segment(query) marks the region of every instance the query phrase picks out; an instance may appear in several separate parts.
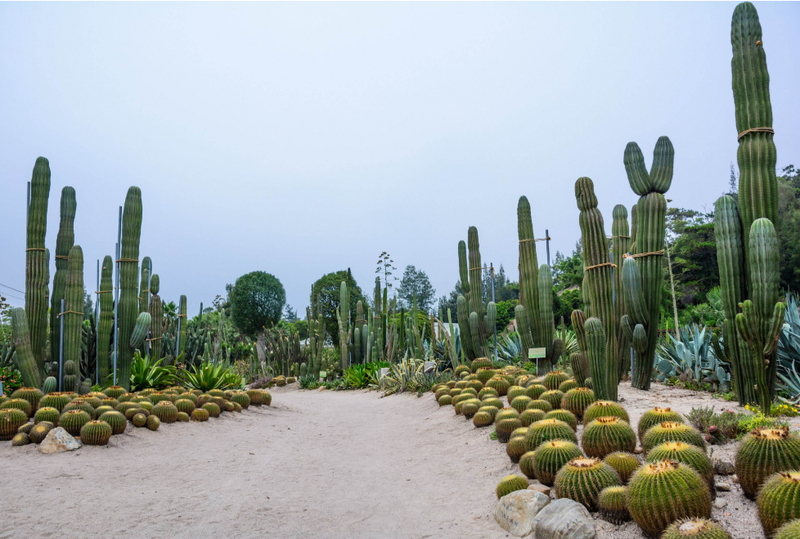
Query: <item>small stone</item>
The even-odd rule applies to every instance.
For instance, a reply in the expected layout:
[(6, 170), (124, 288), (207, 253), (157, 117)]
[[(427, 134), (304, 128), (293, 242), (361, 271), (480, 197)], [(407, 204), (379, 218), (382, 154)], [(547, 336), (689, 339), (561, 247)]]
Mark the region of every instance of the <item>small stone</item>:
[(635, 448), (634, 453), (635, 454), (642, 454), (643, 452), (643, 448), (640, 446), (639, 446)]
[(537, 514), (532, 523), (533, 536), (537, 539), (592, 539), (596, 536), (595, 521), (583, 505), (570, 499), (563, 498), (554, 501), (548, 505)]
[(727, 500), (718, 497), (714, 502), (714, 506), (719, 509), (721, 509), (727, 506)]
[(717, 491), (728, 492), (732, 489), (730, 483), (726, 482), (716, 482), (715, 484), (715, 488)]
[(535, 483), (529, 485), (528, 489), (531, 490), (537, 491), (542, 493), (549, 497), (551, 492), (551, 488), (545, 485), (539, 484), (540, 483)]
[(46, 454), (58, 453), (77, 450), (83, 445), (60, 426), (51, 430), (39, 446), (39, 451)]
[(729, 461), (721, 459), (715, 458), (714, 457), (713, 462), (714, 470), (715, 474), (724, 476), (731, 475), (735, 474), (735, 466)]
[(550, 498), (539, 492), (532, 490), (518, 490), (503, 497), (497, 503), (495, 511), (495, 518), (502, 528), (515, 537), (523, 537), (530, 534), (532, 530), (532, 521), (542, 508), (550, 503)]
[(739, 484), (739, 480), (738, 475), (734, 474), (731, 479), (733, 483), (738, 484)]

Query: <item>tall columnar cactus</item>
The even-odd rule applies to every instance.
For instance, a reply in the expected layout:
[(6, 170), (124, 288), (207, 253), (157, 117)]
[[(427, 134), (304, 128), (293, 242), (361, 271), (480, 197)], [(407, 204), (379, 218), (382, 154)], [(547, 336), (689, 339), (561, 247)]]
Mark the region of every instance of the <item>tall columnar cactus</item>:
[(349, 321), (350, 309), (349, 294), (346, 281), (342, 281), (340, 288), (340, 306), (337, 315), (339, 328), (340, 344), (340, 353), (342, 370), (346, 370), (349, 366), (349, 344), (352, 334)]
[(496, 317), (495, 305), (491, 301), (485, 308), (483, 301), (482, 262), (480, 253), (478, 232), (476, 227), (470, 227), (468, 231), (468, 239), (466, 243), (462, 240), (458, 244), (459, 270), (462, 291), (457, 300), (457, 311), (462, 348), (467, 358), (471, 361), (479, 357), (488, 357), (488, 352), (486, 345), (488, 337), (492, 333)]
[(98, 298), (100, 310), (99, 323), (97, 330), (97, 356), (99, 379), (101, 384), (107, 381), (110, 371), (110, 345), (112, 338), (113, 314), (113, 261), (112, 257), (107, 255), (104, 258), (101, 270), (101, 276), (100, 287)]
[(161, 359), (162, 355), (163, 314), (163, 306), (162, 301), (158, 294), (160, 290), (160, 279), (158, 274), (153, 274), (150, 280), (150, 288), (151, 296), (149, 302), (149, 312), (151, 317), (149, 349), (150, 357), (154, 360)]
[(22, 380), (25, 386), (38, 388), (41, 387), (41, 381), (39, 368), (33, 355), (27, 316), (24, 309), (20, 308), (13, 308), (11, 312), (12, 343), (15, 348), (15, 362), (22, 376)]
[[(597, 207), (598, 202), (594, 192), (593, 182), (587, 176), (577, 179), (575, 186), (576, 199), (580, 214), (579, 219), (582, 235), (585, 269), (585, 290), (591, 306), (591, 316), (601, 322), (605, 340), (605, 352), (601, 354), (592, 354), (592, 345), (589, 343), (589, 360), (591, 365), (593, 389), (598, 398), (604, 400), (616, 400), (619, 380), (619, 357), (617, 337), (619, 326), (613, 301), (612, 282), (612, 268), (602, 215)], [(596, 380), (594, 372), (602, 373), (602, 378)]]
[[(82, 249), (79, 245), (75, 245), (69, 250), (65, 292), (65, 309), (61, 315), (64, 319), (63, 354), (64, 365), (71, 360), (75, 366), (76, 386), (80, 385), (80, 366), (82, 335), (84, 296), (84, 278), (83, 273), (84, 265)], [(67, 373), (65, 368), (64, 377), (74, 375)]]
[[(663, 194), (667, 192), (672, 182), (674, 155), (674, 149), (668, 137), (662, 135), (656, 143), (651, 171), (647, 170), (641, 150), (635, 142), (628, 143), (623, 158), (629, 183), (632, 189), (640, 198), (637, 204), (635, 250), (633, 257), (640, 275), (640, 289), (624, 287), (626, 301), (639, 303), (641, 308), (636, 315), (628, 312), (628, 317), (622, 320), (622, 325), (628, 339), (632, 341), (640, 335), (633, 348), (637, 351), (632, 382), (634, 388), (649, 390), (656, 349), (661, 312), (661, 301), (663, 286), (662, 256), (664, 252), (666, 204)], [(646, 342), (641, 341), (642, 332), (646, 333)], [(629, 292), (638, 296), (629, 298)]]
[(715, 205), (715, 235), (723, 303), (726, 318), (723, 328), (725, 348), (732, 367), (734, 389), (741, 404), (757, 404), (767, 411), (774, 396), (776, 377), (776, 340), (782, 326), (785, 304), (778, 302), (779, 273), (778, 269), (779, 252), (774, 224), (777, 218), (777, 182), (775, 174), (776, 157), (766, 57), (762, 44), (762, 32), (756, 9), (750, 2), (738, 4), (733, 14), (731, 34), (733, 87), (739, 147), (737, 156), (740, 171), (739, 206), (729, 197), (722, 196)]
[(45, 372), (45, 355), (47, 335), (47, 297), (49, 281), (49, 257), (45, 247), (46, 224), (50, 184), (50, 171), (48, 159), (39, 156), (36, 161), (33, 171), (30, 190), (30, 203), (27, 222), (25, 310), (27, 315), (32, 353), (41, 374)]
[(142, 258), (141, 273), (141, 282), (140, 282), (138, 299), (139, 303), (139, 313), (148, 311), (150, 294), (150, 288), (149, 284), (150, 280), (150, 272), (152, 265), (151, 258), (146, 256)]
[(549, 266), (545, 264), (538, 267), (538, 263), (530, 205), (527, 197), (521, 196), (518, 203), (519, 273), (520, 271), (520, 304), (515, 310), (518, 329), (525, 350), (536, 347), (546, 349), (544, 365), (547, 370), (558, 361), (563, 349), (563, 344), (560, 339), (554, 338), (555, 330), (554, 317), (552, 309), (553, 301), (552, 291), (553, 285)]
[(176, 358), (185, 353), (187, 345), (187, 328), (188, 324), (187, 309), (187, 297), (184, 295), (180, 295), (179, 308), (180, 327), (178, 349), (176, 352)]
[(575, 381), (578, 383), (579, 387), (583, 387), (587, 378), (591, 376), (589, 360), (588, 359), (588, 348), (585, 325), (587, 318), (584, 312), (580, 310), (574, 310), (571, 314), (571, 320), (578, 344), (579, 352), (572, 353), (569, 360), (573, 370)]
[(59, 356), (60, 336), (60, 325), (57, 317), (61, 311), (61, 301), (64, 297), (64, 291), (66, 280), (68, 254), (74, 243), (74, 222), (76, 211), (76, 200), (74, 187), (66, 186), (62, 189), (60, 207), (60, 221), (56, 244), (55, 257), (56, 271), (54, 275), (50, 309), (50, 342), (51, 358), (56, 362)]
[(138, 187), (133, 186), (128, 189), (123, 211), (121, 254), (118, 264), (120, 287), (118, 314), (118, 320), (117, 383), (125, 389), (130, 389), (131, 364), (133, 356), (133, 351), (128, 345), (138, 314), (138, 285), (139, 267), (138, 262), (142, 217), (142, 207), (141, 192)]
[[(626, 207), (622, 205), (616, 205), (613, 210), (612, 233), (612, 244), (613, 260), (617, 267), (614, 273), (614, 301), (616, 318), (620, 321), (625, 314), (625, 308), (624, 290), (622, 276), (622, 265), (623, 257), (629, 252), (631, 240), (628, 219), (628, 213)], [(618, 335), (618, 344), (620, 359), (620, 375), (628, 371), (630, 364), (628, 352), (630, 343), (626, 333), (620, 328)]]

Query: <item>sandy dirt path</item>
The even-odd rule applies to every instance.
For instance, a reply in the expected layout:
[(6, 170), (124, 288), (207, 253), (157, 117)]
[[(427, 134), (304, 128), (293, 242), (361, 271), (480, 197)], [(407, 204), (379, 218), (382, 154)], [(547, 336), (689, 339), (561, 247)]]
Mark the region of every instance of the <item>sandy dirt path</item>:
[(0, 538), (80, 537), (191, 538), (217, 537), (342, 538), (484, 538), (508, 537), (493, 519), (496, 481), (517, 469), (498, 442), (490, 441), (487, 430), (476, 430), (462, 418), (439, 408), (431, 396), (400, 395), (382, 399), (376, 392), (324, 392), (282, 388), (272, 390), (273, 405), (200, 423), (163, 425), (156, 433), (130, 426), (123, 435), (113, 437), (108, 447), (85, 447), (69, 454), (41, 455), (34, 445), (16, 448), (0, 443)]

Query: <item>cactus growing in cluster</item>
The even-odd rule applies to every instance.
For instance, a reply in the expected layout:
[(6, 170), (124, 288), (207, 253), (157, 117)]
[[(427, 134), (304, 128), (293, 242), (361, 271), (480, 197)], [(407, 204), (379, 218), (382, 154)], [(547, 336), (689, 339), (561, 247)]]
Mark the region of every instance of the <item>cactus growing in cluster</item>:
[(29, 433), (29, 436), (32, 443), (38, 444), (42, 442), (54, 427), (53, 423), (40, 423), (33, 427)]
[(0, 441), (5, 441), (10, 440), (16, 435), (19, 428), (23, 425), (28, 422), (28, 417), (26, 413), (16, 408), (0, 408)]
[(160, 290), (160, 279), (158, 274), (153, 274), (150, 279), (150, 289), (151, 295), (148, 308), (151, 319), (150, 324), (150, 357), (155, 360), (161, 359), (162, 355), (163, 315), (163, 304), (161, 299), (158, 294)]
[(528, 403), (527, 409), (532, 410), (540, 410), (546, 413), (552, 411), (552, 405), (548, 402), (539, 398)]
[(679, 441), (684, 443), (693, 445), (701, 449), (706, 452), (706, 445), (703, 436), (698, 430), (691, 426), (678, 422), (671, 422), (667, 421), (659, 424), (655, 425), (647, 430), (642, 441), (642, 446), (645, 454), (648, 454), (653, 448), (666, 442), (675, 442)]
[(62, 189), (60, 205), (60, 220), (55, 253), (55, 263), (56, 271), (53, 277), (50, 312), (50, 349), (52, 360), (57, 361), (59, 357), (60, 341), (60, 324), (58, 319), (61, 312), (61, 301), (65, 296), (66, 277), (68, 266), (67, 262), (69, 253), (74, 244), (74, 223), (76, 212), (76, 201), (74, 188), (66, 186)]
[(178, 408), (168, 400), (161, 401), (154, 405), (151, 414), (157, 416), (163, 423), (173, 423), (177, 421), (177, 416), (179, 412)]
[(33, 410), (37, 408), (40, 400), (43, 396), (43, 394), (37, 387), (20, 387), (11, 394), (11, 399), (23, 399), (29, 402)]
[(791, 470), (779, 472), (769, 477), (760, 490), (757, 499), (759, 515), (764, 532), (767, 537), (771, 537), (776, 530), (788, 522), (800, 518), (800, 471)]
[(142, 258), (141, 275), (141, 280), (140, 282), (138, 299), (139, 303), (139, 313), (147, 312), (149, 307), (150, 293), (150, 283), (151, 277), (152, 261), (150, 257), (146, 256)]
[(521, 413), (519, 418), (522, 424), (527, 427), (534, 423), (543, 419), (545, 419), (545, 412), (541, 410), (537, 409), (527, 409)]
[(777, 223), (777, 199), (778, 187), (775, 173), (776, 157), (766, 57), (762, 43), (762, 31), (755, 6), (744, 1), (735, 8), (731, 23), (732, 71), (736, 124), (738, 136), (739, 192), (738, 204), (730, 197), (724, 196), (717, 200), (715, 207), (715, 234), (723, 307), (726, 319), (723, 331), (726, 354), (730, 360), (734, 390), (741, 404), (756, 404), (768, 411), (774, 394), (777, 372), (776, 341), (782, 325), (785, 304), (778, 302), (779, 270), (778, 244), (773, 224)]
[(188, 326), (187, 303), (187, 298), (185, 295), (181, 295), (179, 301), (179, 312), (178, 317), (181, 318), (180, 323), (180, 327), (178, 348), (176, 352), (176, 358), (184, 354), (187, 346), (187, 330)]
[(599, 398), (605, 400), (617, 400), (619, 377), (619, 362), (618, 341), (619, 321), (616, 316), (612, 291), (612, 265), (608, 250), (602, 215), (597, 207), (598, 203), (592, 181), (587, 176), (576, 180), (575, 193), (580, 215), (579, 219), (583, 242), (585, 269), (585, 283), (584, 290), (589, 301), (591, 318), (586, 321), (587, 349), (594, 392)]
[(582, 447), (587, 456), (602, 458), (613, 452), (623, 452), (632, 453), (636, 447), (636, 434), (627, 422), (617, 417), (600, 417), (594, 420), (585, 427), (582, 438)]
[(95, 421), (90, 421), (83, 426), (80, 431), (81, 442), (86, 445), (107, 445), (107, 444), (113, 433), (112, 427), (104, 421), (94, 420)]
[(590, 511), (596, 510), (598, 494), (604, 489), (611, 486), (621, 486), (620, 478), (612, 468), (598, 459), (594, 458), (578, 457), (565, 464), (557, 473), (554, 482), (555, 491), (558, 498), (568, 498), (582, 504)]
[(638, 424), (638, 433), (639, 439), (643, 441), (645, 433), (653, 426), (665, 422), (682, 422), (684, 421), (681, 415), (677, 412), (669, 408), (655, 407), (654, 408), (645, 412), (641, 417)]
[(547, 441), (542, 443), (535, 449), (533, 459), (533, 469), (536, 479), (541, 483), (548, 486), (553, 486), (557, 472), (566, 464), (573, 459), (583, 456), (580, 450), (576, 444), (567, 440), (558, 439)]
[[(557, 363), (563, 350), (563, 342), (555, 336), (555, 326), (552, 308), (552, 296), (553, 284), (549, 265), (538, 265), (530, 204), (526, 196), (520, 196), (517, 209), (519, 250), (520, 288), (520, 303), (515, 309), (515, 316), (518, 330), (524, 349), (535, 348), (545, 348), (545, 356), (542, 367), (546, 370)], [(558, 389), (557, 385), (547, 389)]]
[(59, 410), (55, 408), (51, 407), (39, 407), (39, 409), (35, 412), (34, 417), (34, 422), (38, 424), (43, 421), (50, 422), (57, 426), (60, 415)]
[(670, 525), (664, 532), (661, 539), (679, 539), (683, 538), (700, 539), (731, 539), (731, 535), (727, 532), (718, 524), (703, 518), (692, 518), (677, 521)]
[(40, 387), (40, 370), (34, 355), (31, 341), (31, 337), (27, 315), (25, 310), (21, 308), (13, 308), (11, 311), (11, 331), (12, 344), (16, 350), (15, 360), (23, 382), (26, 386), (35, 387)]
[(48, 201), (50, 188), (50, 171), (48, 159), (39, 156), (34, 166), (30, 186), (30, 203), (27, 222), (25, 308), (29, 326), (30, 346), (34, 360), (40, 375), (45, 372), (45, 352), (47, 336), (47, 322), (49, 274), (49, 253), (45, 246)]
[(477, 228), (471, 226), (468, 231), (468, 242), (460, 241), (458, 245), (459, 271), (461, 288), (463, 293), (457, 297), (457, 312), (458, 316), (462, 350), (468, 361), (474, 362), (478, 358), (485, 359), (487, 355), (486, 342), (496, 323), (496, 305), (491, 301), (484, 308), (483, 299), (483, 293), (482, 266)]
[(503, 478), (498, 484), (496, 488), (496, 494), (498, 499), (499, 499), (515, 491), (528, 489), (528, 480), (518, 475), (510, 475)]
[(566, 440), (577, 444), (577, 439), (576, 435), (570, 426), (566, 423), (557, 419), (544, 419), (530, 425), (527, 433), (525, 437), (525, 441), (528, 451), (533, 451), (537, 449), (542, 442), (553, 440)]
[(10, 409), (12, 408), (17, 409), (25, 413), (27, 417), (33, 416), (33, 408), (27, 400), (23, 399), (10, 399), (0, 404), (0, 409)]
[(337, 311), (337, 317), (339, 329), (339, 339), (341, 362), (341, 367), (344, 372), (349, 366), (349, 352), (348, 345), (352, 335), (352, 330), (350, 326), (350, 310), (349, 303), (350, 295), (347, 286), (346, 281), (342, 281), (340, 287), (340, 305)]
[(695, 470), (707, 482), (713, 500), (716, 494), (714, 478), (714, 468), (711, 460), (704, 451), (693, 445), (678, 441), (676, 442), (666, 442), (653, 448), (647, 455), (646, 460), (649, 463), (657, 462), (663, 460), (670, 460), (683, 463)]
[(541, 395), (547, 390), (544, 385), (533, 383), (526, 388), (525, 392), (526, 396), (527, 396), (534, 400), (540, 400)]
[(575, 389), (579, 387), (577, 383), (572, 379), (569, 379), (559, 385), (558, 390), (562, 392), (563, 393), (565, 393), (573, 389)]
[(704, 481), (697, 472), (684, 464), (672, 461), (662, 461), (643, 465), (633, 476), (629, 482), (627, 496), (628, 508), (633, 519), (649, 537), (658, 537), (668, 525), (680, 519), (694, 517), (709, 518), (711, 513), (711, 499), (709, 491)]
[(117, 336), (118, 340), (117, 359), (117, 383), (126, 389), (130, 388), (131, 365), (134, 351), (128, 345), (139, 313), (138, 288), (139, 265), (138, 264), (139, 248), (142, 220), (142, 209), (141, 190), (137, 187), (133, 186), (128, 189), (123, 210), (121, 256), (117, 263), (118, 267), (120, 287), (118, 313), (118, 321)]
[(190, 415), (190, 419), (193, 421), (203, 422), (208, 421), (210, 415), (209, 411), (203, 408), (196, 408)]
[(607, 521), (617, 525), (623, 524), (631, 519), (627, 506), (626, 494), (628, 490), (623, 486), (611, 486), (603, 489), (598, 495), (597, 505), (601, 518)]
[(65, 392), (75, 392), (79, 389), (78, 372), (78, 368), (74, 361), (70, 360), (68, 361), (64, 361), (63, 368), (63, 379), (62, 386)]
[(586, 337), (585, 324), (587, 317), (584, 311), (575, 309), (571, 314), (570, 317), (578, 345), (578, 352), (575, 352), (570, 355), (570, 364), (572, 368), (574, 378), (579, 387), (585, 387), (587, 378), (591, 377), (588, 355), (588, 346)]
[(495, 419), (497, 438), (500, 443), (507, 443), (510, 439), (511, 433), (515, 430), (523, 426), (518, 417), (500, 419), (498, 415)]
[(506, 447), (507, 454), (513, 463), (518, 463), (523, 454), (527, 452), (523, 436), (512, 436), (509, 440)]
[(42, 386), (42, 391), (45, 395), (56, 391), (58, 383), (55, 377), (49, 375), (45, 380)]
[(663, 283), (662, 255), (664, 251), (666, 204), (665, 194), (671, 185), (673, 173), (674, 149), (668, 137), (662, 135), (656, 143), (651, 171), (647, 170), (641, 150), (634, 141), (627, 144), (623, 159), (629, 183), (632, 189), (640, 198), (637, 204), (635, 250), (631, 259), (618, 259), (623, 281), (622, 288), (627, 314), (620, 319), (622, 329), (635, 350), (635, 364), (632, 379), (633, 388), (649, 390), (656, 349), (661, 312), (661, 302)]
[(633, 454), (624, 452), (614, 452), (609, 454), (604, 458), (604, 462), (617, 471), (623, 484), (627, 484), (630, 478), (633, 474), (640, 466), (641, 464), (637, 457)]
[(630, 368), (629, 351), (629, 341), (625, 332), (621, 326), (622, 318), (625, 314), (625, 298), (622, 278), (621, 263), (630, 249), (631, 238), (629, 228), (627, 208), (623, 205), (617, 205), (613, 208), (612, 217), (612, 246), (613, 260), (617, 266), (617, 270), (613, 272), (614, 284), (614, 302), (616, 319), (620, 322), (620, 330), (618, 334), (618, 344), (620, 376)]
[(161, 424), (161, 420), (157, 416), (153, 415), (149, 415), (146, 419), (146, 426), (148, 430), (155, 431), (159, 428)]
[[(775, 531), (774, 539), (796, 539), (800, 538), (800, 519), (796, 519), (788, 522)], [(729, 537), (724, 539), (730, 539)]]
[(549, 419), (554, 418), (562, 421), (568, 424), (573, 430), (573, 431), (577, 431), (577, 417), (573, 414), (566, 410), (556, 409), (549, 412), (547, 412), (545, 417)]
[(800, 470), (800, 438), (786, 427), (770, 429), (764, 428), (757, 428), (745, 437), (738, 449), (735, 460), (735, 468), (744, 494), (751, 499), (755, 497), (758, 490), (767, 478), (774, 473), (791, 470)]
[(563, 409), (572, 413), (579, 419), (583, 417), (585, 411), (595, 400), (594, 392), (590, 389), (581, 387), (572, 389), (566, 392), (562, 398), (560, 406)]

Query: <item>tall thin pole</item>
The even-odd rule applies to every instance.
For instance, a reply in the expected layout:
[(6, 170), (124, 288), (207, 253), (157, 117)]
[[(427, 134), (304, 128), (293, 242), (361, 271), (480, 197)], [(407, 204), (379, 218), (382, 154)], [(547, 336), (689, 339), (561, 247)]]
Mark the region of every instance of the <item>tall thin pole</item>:
[(27, 221), (29, 218), (29, 214), (31, 195), (31, 183), (29, 180), (27, 183), (27, 195), (26, 216), (26, 224), (27, 226)]
[(113, 376), (113, 384), (117, 386), (117, 368), (118, 346), (118, 327), (119, 317), (118, 319), (120, 287), (119, 261), (121, 257), (121, 249), (122, 215), (123, 209), (121, 205), (119, 208), (118, 229), (118, 241), (116, 245), (116, 264), (115, 287), (114, 296), (115, 294), (114, 309), (114, 331)]
[[(494, 264), (490, 263), (490, 269), (492, 285), (492, 302), (495, 303), (495, 278), (493, 265)], [(494, 348), (495, 362), (499, 361), (498, 360), (497, 343), (497, 327), (495, 322), (494, 327)]]
[[(97, 346), (97, 333), (99, 326), (99, 299), (100, 277), (100, 261), (101, 260), (97, 259), (97, 268), (96, 266), (97, 274), (97, 292), (95, 298), (95, 349)], [(100, 385), (99, 376), (99, 361), (97, 361), (97, 355), (96, 358), (96, 383)]]
[(550, 230), (546, 229), (546, 238), (545, 236), (546, 242), (546, 248), (547, 262), (548, 266), (551, 266), (550, 257), (550, 249), (549, 245), (550, 241), (549, 231)]
[[(152, 295), (150, 291), (151, 282), (152, 274), (152, 260), (150, 260), (148, 271), (148, 280), (147, 285), (148, 295), (149, 299)], [(148, 326), (147, 337), (145, 343), (145, 351), (146, 357), (149, 357), (150, 351), (150, 342), (151, 332)], [(149, 304), (150, 300), (148, 300), (148, 304), (146, 308), (149, 313)]]
[(64, 335), (64, 320), (63, 316), (65, 308), (65, 300), (66, 299), (62, 298), (60, 303), (61, 311), (59, 315), (60, 333), (59, 361), (59, 378), (58, 383), (59, 391), (63, 390), (62, 386), (63, 374), (63, 353), (64, 345), (63, 347)]

